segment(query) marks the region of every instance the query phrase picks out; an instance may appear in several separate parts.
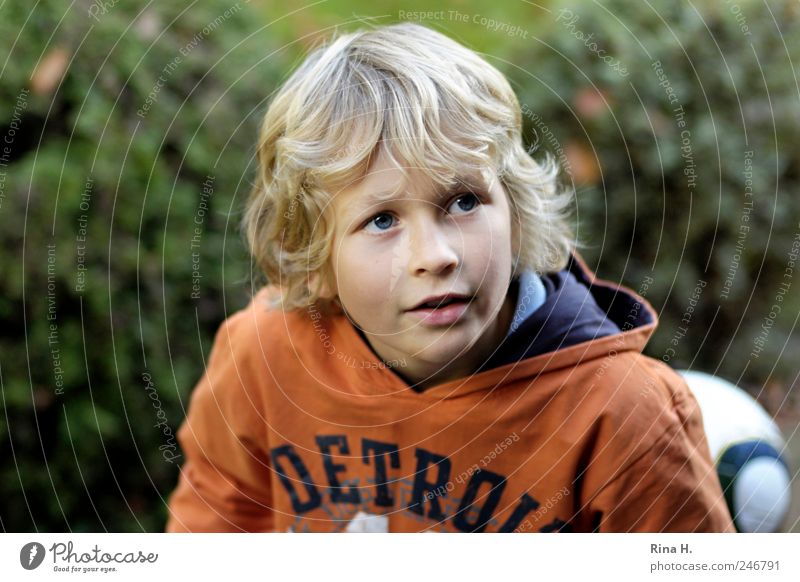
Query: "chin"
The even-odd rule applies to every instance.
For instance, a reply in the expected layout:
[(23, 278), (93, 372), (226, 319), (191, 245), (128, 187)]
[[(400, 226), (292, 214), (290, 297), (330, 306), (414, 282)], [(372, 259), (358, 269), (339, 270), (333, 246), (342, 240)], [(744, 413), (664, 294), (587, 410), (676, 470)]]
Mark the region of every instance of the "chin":
[[(455, 361), (466, 356), (475, 343), (475, 339), (468, 341), (461, 339), (444, 338), (433, 339), (429, 344), (419, 346), (419, 352), (416, 358), (439, 368), (443, 368), (451, 366)], [(415, 350), (409, 353), (414, 353)]]

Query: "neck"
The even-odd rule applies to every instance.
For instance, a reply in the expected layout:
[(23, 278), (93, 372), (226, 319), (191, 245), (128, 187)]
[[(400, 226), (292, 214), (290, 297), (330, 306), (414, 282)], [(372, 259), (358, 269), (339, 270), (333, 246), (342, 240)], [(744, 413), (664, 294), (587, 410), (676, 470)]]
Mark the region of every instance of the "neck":
[(424, 370), (420, 370), (407, 376), (394, 369), (409, 385), (413, 385), (415, 391), (422, 392), (436, 385), (460, 378), (466, 378), (478, 370), (483, 363), (487, 361), (500, 343), (505, 339), (511, 324), (517, 306), (519, 287), (515, 280), (511, 285), (497, 314), (492, 320), (492, 325), (486, 330), (472, 347), (459, 357), (457, 362), (438, 373), (426, 374)]

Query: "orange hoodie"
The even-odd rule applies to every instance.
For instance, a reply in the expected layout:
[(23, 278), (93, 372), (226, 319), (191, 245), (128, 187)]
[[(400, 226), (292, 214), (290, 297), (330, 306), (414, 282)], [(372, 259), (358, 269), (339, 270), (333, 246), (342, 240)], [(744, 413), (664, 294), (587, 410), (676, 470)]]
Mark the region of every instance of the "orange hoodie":
[[(170, 498), (167, 531), (428, 531), (545, 532), (549, 531), (652, 532), (735, 532), (710, 456), (697, 403), (682, 378), (663, 363), (640, 354), (658, 322), (654, 310), (643, 298), (623, 287), (596, 278), (576, 255), (559, 278), (547, 279), (550, 300), (566, 289), (580, 289), (586, 297), (582, 302), (603, 315), (603, 323), (584, 327), (595, 332), (572, 340), (552, 333), (552, 321), (567, 321), (551, 300), (512, 335), (514, 359), (417, 393), (391, 368), (404, 362), (382, 363), (345, 316), (324, 316), (314, 308), (286, 313), (266, 308), (265, 298), (275, 289), (262, 289), (247, 308), (228, 318), (217, 333), (205, 375), (192, 395), (188, 417), (177, 435), (186, 456), (177, 488)], [(614, 321), (616, 333), (596, 334)]]

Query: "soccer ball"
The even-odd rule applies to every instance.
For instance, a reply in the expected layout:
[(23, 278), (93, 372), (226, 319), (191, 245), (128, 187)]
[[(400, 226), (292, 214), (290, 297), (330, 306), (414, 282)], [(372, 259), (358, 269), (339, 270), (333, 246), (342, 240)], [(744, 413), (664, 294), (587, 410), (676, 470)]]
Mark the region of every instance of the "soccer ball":
[(791, 474), (784, 456), (786, 443), (777, 425), (756, 400), (732, 383), (717, 377), (700, 372), (679, 370), (694, 394), (700, 406), (711, 455), (714, 460), (729, 509), (739, 532), (779, 532), (788, 512), (791, 498)]

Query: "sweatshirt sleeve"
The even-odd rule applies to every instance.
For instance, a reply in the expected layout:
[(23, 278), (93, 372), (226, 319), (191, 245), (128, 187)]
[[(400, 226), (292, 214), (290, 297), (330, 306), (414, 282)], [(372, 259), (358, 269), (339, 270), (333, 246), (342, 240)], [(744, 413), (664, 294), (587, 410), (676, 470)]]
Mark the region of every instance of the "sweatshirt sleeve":
[(258, 383), (258, 365), (262, 359), (252, 314), (245, 310), (229, 318), (217, 333), (205, 373), (193, 392), (187, 417), (177, 435), (185, 457), (177, 487), (169, 499), (169, 515), (166, 527), (167, 532), (208, 532), (271, 531), (273, 527), (270, 484), (271, 473), (266, 446), (267, 421), (263, 416)]
[(675, 416), (679, 422), (671, 422), (655, 441), (608, 481), (590, 502), (590, 511), (593, 516), (595, 531), (604, 532), (736, 532), (725, 501), (714, 465), (711, 460), (703, 427), (701, 413), (696, 399), (677, 374), (670, 370), (666, 384), (671, 393)]

